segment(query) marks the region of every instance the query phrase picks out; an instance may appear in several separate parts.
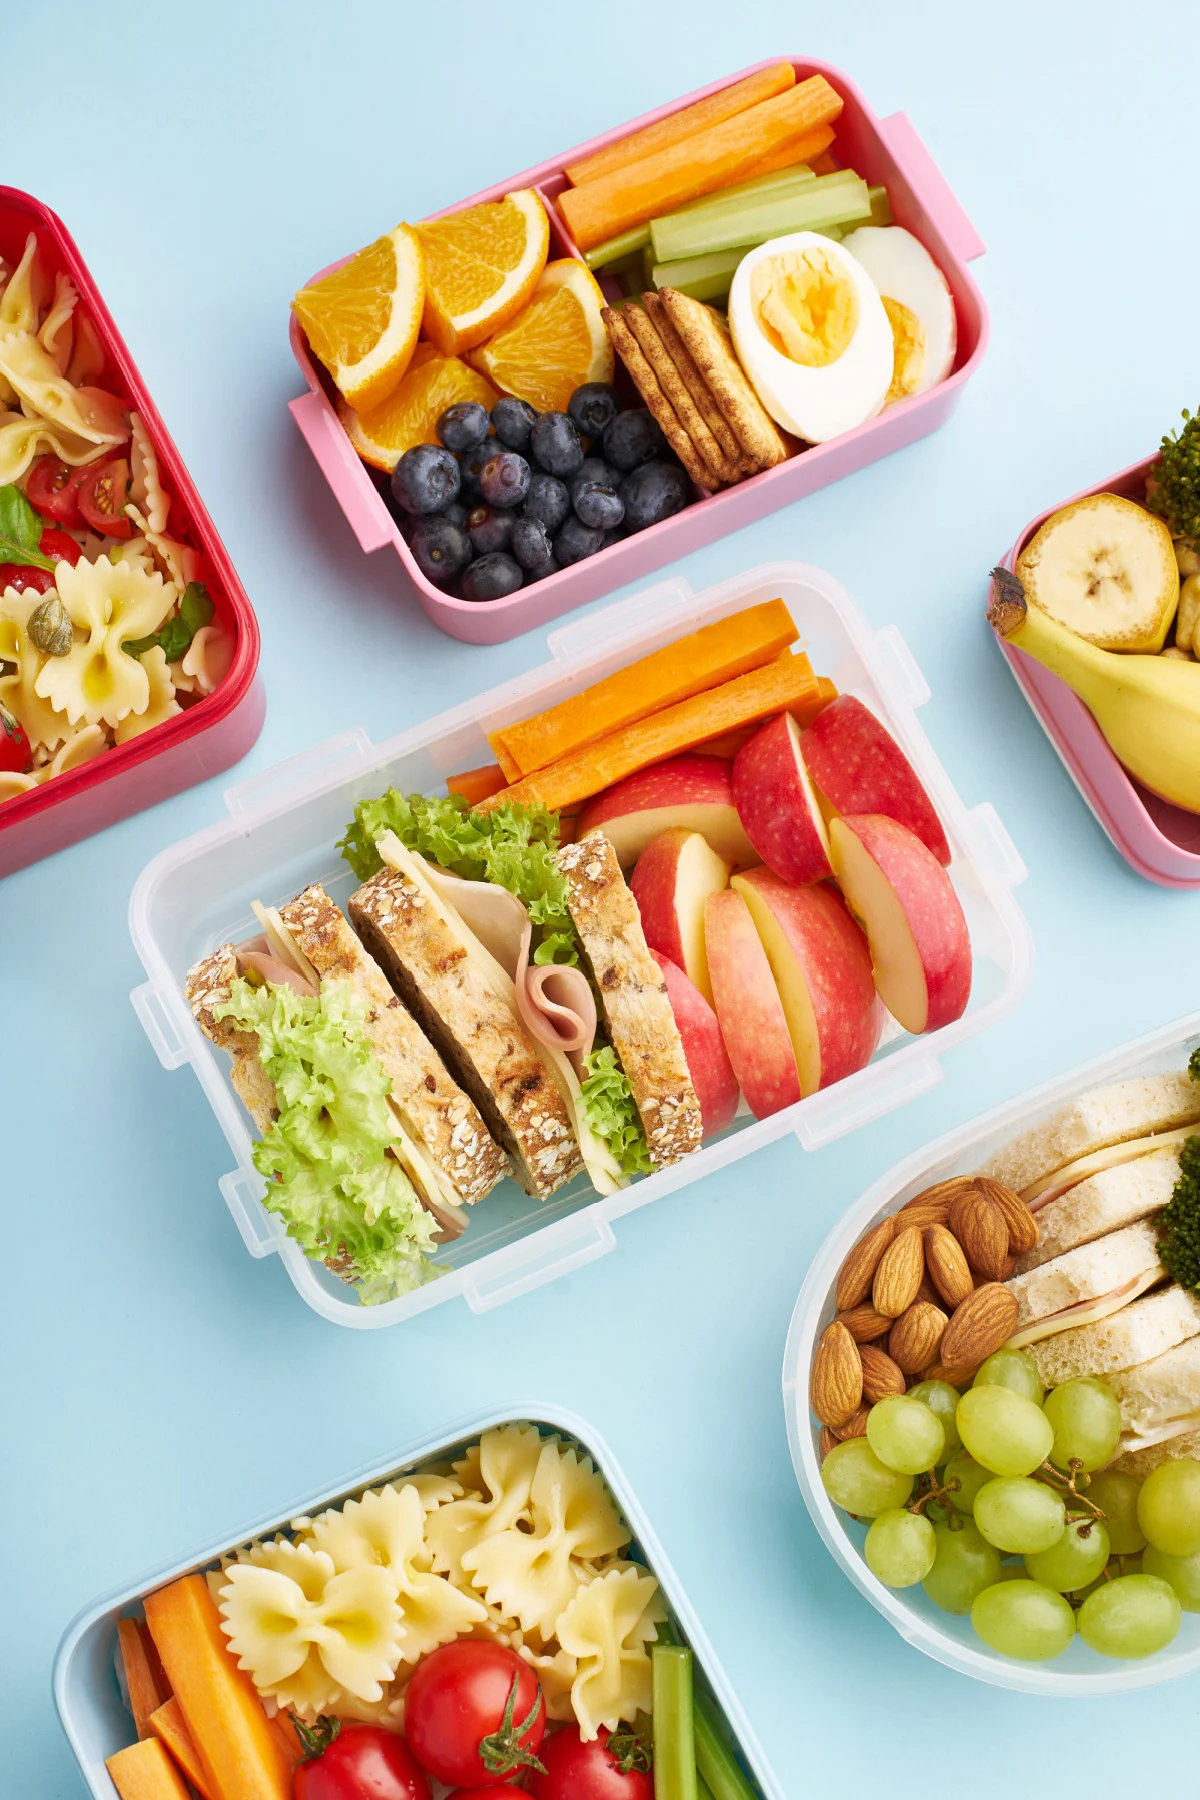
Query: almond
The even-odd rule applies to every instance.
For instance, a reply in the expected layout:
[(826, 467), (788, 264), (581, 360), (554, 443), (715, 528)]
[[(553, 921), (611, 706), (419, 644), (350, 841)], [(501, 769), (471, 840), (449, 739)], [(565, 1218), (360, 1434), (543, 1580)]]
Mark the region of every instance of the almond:
[(874, 1345), (862, 1345), (859, 1350), (862, 1368), (862, 1396), (872, 1404), (890, 1395), (903, 1395), (906, 1391), (907, 1385), (904, 1374), (890, 1356)]
[(1028, 1205), (1014, 1192), (1003, 1184), (988, 1177), (981, 1176), (976, 1179), (976, 1189), (1001, 1210), (1008, 1230), (1009, 1248), (1015, 1255), (1023, 1255), (1035, 1248), (1040, 1240), (1040, 1228)]
[(1011, 1253), (1006, 1256), (1000, 1279), (1006, 1283), (1012, 1277), (1017, 1265), (1017, 1257)]
[(973, 1291), (974, 1283), (966, 1258), (958, 1241), (945, 1225), (932, 1225), (924, 1231), (924, 1245), (927, 1270), (940, 1297), (952, 1309), (957, 1306)]
[(949, 1367), (937, 1361), (927, 1367), (921, 1374), (921, 1379), (925, 1381), (941, 1381), (961, 1390), (970, 1385), (978, 1371), (977, 1366), (957, 1367)]
[(877, 1267), (895, 1234), (895, 1222), (891, 1217), (879, 1222), (849, 1253), (838, 1276), (835, 1298), (837, 1311), (842, 1312), (858, 1306), (870, 1291)]
[(934, 1303), (916, 1301), (893, 1324), (888, 1340), (887, 1352), (905, 1374), (915, 1374), (935, 1359), (948, 1322), (946, 1314)]
[(862, 1404), (850, 1420), (835, 1429), (834, 1434), (839, 1441), (847, 1441), (853, 1437), (865, 1437), (867, 1417), (871, 1407), (867, 1404)]
[(892, 1324), (890, 1317), (878, 1313), (868, 1301), (838, 1315), (838, 1321), (845, 1326), (856, 1343), (870, 1342), (886, 1335)]
[(952, 1201), (961, 1193), (973, 1185), (973, 1178), (968, 1176), (956, 1176), (933, 1185), (906, 1202), (902, 1211), (928, 1211), (931, 1217), (929, 1222), (945, 1223)]
[(982, 1363), (984, 1359), (1003, 1346), (1015, 1329), (1019, 1311), (1017, 1297), (999, 1282), (989, 1282), (979, 1287), (955, 1309), (943, 1337), (938, 1356), (946, 1367), (963, 1368)]
[(929, 1226), (935, 1224), (945, 1224), (948, 1216), (949, 1209), (948, 1205), (925, 1206), (921, 1205), (896, 1215), (897, 1229), (915, 1228), (923, 1231)]
[(834, 1434), (828, 1426), (822, 1426), (818, 1444), (818, 1455), (822, 1462), (838, 1441)]
[(858, 1348), (844, 1326), (835, 1320), (826, 1329), (821, 1338), (813, 1361), (810, 1384), (810, 1400), (813, 1411), (822, 1424), (835, 1427), (849, 1420), (859, 1407), (863, 1392), (863, 1369)]
[(924, 1255), (920, 1229), (908, 1227), (900, 1230), (885, 1250), (876, 1270), (872, 1290), (872, 1303), (877, 1312), (896, 1318), (914, 1302), (924, 1271)]
[(1002, 1277), (1008, 1250), (1008, 1232), (1004, 1217), (1000, 1209), (975, 1189), (959, 1196), (951, 1206), (949, 1227), (961, 1246), (972, 1271), (987, 1281), (999, 1281)]

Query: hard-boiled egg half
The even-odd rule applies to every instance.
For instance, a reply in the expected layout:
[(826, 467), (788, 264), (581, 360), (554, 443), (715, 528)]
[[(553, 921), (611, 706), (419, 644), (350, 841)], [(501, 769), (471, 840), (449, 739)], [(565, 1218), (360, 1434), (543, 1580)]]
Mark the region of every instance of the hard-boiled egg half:
[(895, 363), (888, 403), (928, 390), (946, 378), (953, 369), (957, 345), (957, 326), (953, 296), (941, 271), (921, 242), (904, 228), (864, 226), (848, 233), (840, 246), (864, 267), (879, 292), (892, 325), (895, 344)]
[(829, 238), (806, 230), (771, 240), (748, 252), (735, 273), (729, 297), (729, 324), (739, 359), (768, 414), (786, 430), (814, 444), (825, 442), (871, 419), (882, 409), (892, 380), (894, 336), (878, 290), (858, 260)]

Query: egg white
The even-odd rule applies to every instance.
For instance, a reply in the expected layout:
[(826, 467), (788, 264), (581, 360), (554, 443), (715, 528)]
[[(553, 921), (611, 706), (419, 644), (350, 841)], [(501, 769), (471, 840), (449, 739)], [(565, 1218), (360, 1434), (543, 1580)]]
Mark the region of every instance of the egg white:
[(957, 345), (957, 323), (953, 297), (942, 272), (922, 243), (904, 228), (864, 226), (848, 233), (841, 247), (857, 259), (869, 274), (880, 294), (908, 308), (918, 318), (925, 336), (924, 366), (914, 392), (921, 393), (943, 381), (953, 369)]

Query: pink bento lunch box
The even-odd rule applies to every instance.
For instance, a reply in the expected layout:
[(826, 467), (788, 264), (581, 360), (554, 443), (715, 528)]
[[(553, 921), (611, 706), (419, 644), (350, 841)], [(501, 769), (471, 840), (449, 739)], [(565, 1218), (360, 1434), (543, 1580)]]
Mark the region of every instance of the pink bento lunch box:
[(0, 255), (10, 269), (22, 254), (29, 231), (37, 232), (41, 261), (51, 274), (64, 270), (78, 290), (82, 309), (92, 318), (108, 358), (100, 381), (139, 412), (151, 437), (172, 503), (169, 533), (199, 552), (201, 576), (214, 603), (216, 618), (235, 639), (234, 654), (226, 676), (209, 696), (123, 745), (111, 748), (78, 768), (0, 804), (0, 878), (26, 866), (229, 767), (247, 752), (260, 733), (266, 706), (258, 678), (259, 634), (256, 618), (227, 553), (75, 243), (59, 218), (39, 201), (15, 189), (0, 186)]
[[(823, 73), (845, 99), (834, 146), (839, 162), (854, 168), (871, 184), (886, 184), (895, 222), (913, 230), (940, 265), (954, 294), (959, 323), (956, 368), (946, 381), (847, 433), (722, 492), (699, 499), (671, 518), (501, 600), (472, 603), (445, 594), (421, 574), (385, 503), (379, 477), (361, 462), (337, 418), (326, 373), (313, 360), (294, 314), (290, 326), (292, 348), (310, 389), (289, 407), (365, 552), (392, 545), (425, 612), (445, 633), (471, 643), (496, 643), (530, 630), (778, 509), (930, 433), (949, 417), (985, 351), (988, 334), (987, 310), (966, 265), (985, 248), (905, 113), (878, 119), (854, 84), (837, 68), (808, 58), (790, 57), (799, 80)], [(782, 59), (773, 58), (695, 91), (443, 210), (448, 213), (531, 186), (539, 191), (551, 215), (551, 257), (579, 256), (553, 201), (567, 184), (566, 165)]]
[[(1178, 888), (1200, 888), (1200, 815), (1179, 808), (1149, 792), (1121, 766), (1085, 704), (1055, 675), (1017, 647), (999, 643), (1012, 673), (1095, 817), (1125, 860), (1142, 876), (1161, 885)], [(1108, 491), (1142, 503), (1147, 475), (1157, 457), (1136, 464), (1071, 499)], [(1051, 514), (1072, 501), (1062, 501), (1030, 522), (1004, 559), (1004, 567), (1012, 569), (1027, 542)]]

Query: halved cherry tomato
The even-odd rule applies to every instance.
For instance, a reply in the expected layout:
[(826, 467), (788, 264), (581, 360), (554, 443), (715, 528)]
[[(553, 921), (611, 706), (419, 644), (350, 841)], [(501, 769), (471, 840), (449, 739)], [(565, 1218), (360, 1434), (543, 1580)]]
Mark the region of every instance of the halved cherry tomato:
[(48, 527), (42, 532), (39, 544), (40, 553), (56, 562), (64, 561), (74, 567), (80, 559), (82, 552), (79, 543), (65, 531)]
[(27, 773), (31, 762), (31, 746), (26, 732), (19, 720), (0, 703), (0, 771), (6, 772)]
[[(55, 576), (53, 572), (27, 565), (0, 564), (0, 592), (9, 587), (19, 592), (28, 591), (47, 593), (55, 589)], [(81, 548), (67, 533), (48, 526), (42, 533), (39, 543), (39, 552), (55, 561), (65, 561), (73, 566), (80, 560)]]
[(311, 1754), (296, 1768), (293, 1780), (293, 1800), (430, 1800), (431, 1790), (427, 1776), (418, 1765), (403, 1738), (383, 1727), (356, 1723), (341, 1724), (336, 1720), (319, 1720), (316, 1728), (305, 1727), (301, 1735)]
[(44, 455), (33, 463), (26, 482), (25, 493), (31, 504), (40, 515), (68, 527), (78, 527), (82, 524), (76, 486), (85, 471), (69, 466), (54, 455)]
[(131, 523), (124, 511), (129, 483), (129, 466), (125, 458), (113, 458), (84, 469), (77, 489), (80, 514), (85, 524), (96, 531), (118, 539), (128, 539), (132, 533)]
[[(645, 1751), (630, 1731), (615, 1735), (603, 1726), (594, 1740), (584, 1741), (577, 1726), (567, 1726), (546, 1740), (541, 1753), (545, 1773), (533, 1773), (529, 1783), (530, 1800), (654, 1800), (654, 1780)], [(615, 1748), (610, 1748), (610, 1739), (614, 1740)]]
[(405, 1729), (409, 1745), (424, 1768), (451, 1787), (497, 1789), (525, 1769), (541, 1767), (537, 1754), (545, 1733), (546, 1715), (540, 1684), (531, 1666), (509, 1649), (487, 1641), (462, 1639), (434, 1650), (419, 1663), (405, 1691)]

